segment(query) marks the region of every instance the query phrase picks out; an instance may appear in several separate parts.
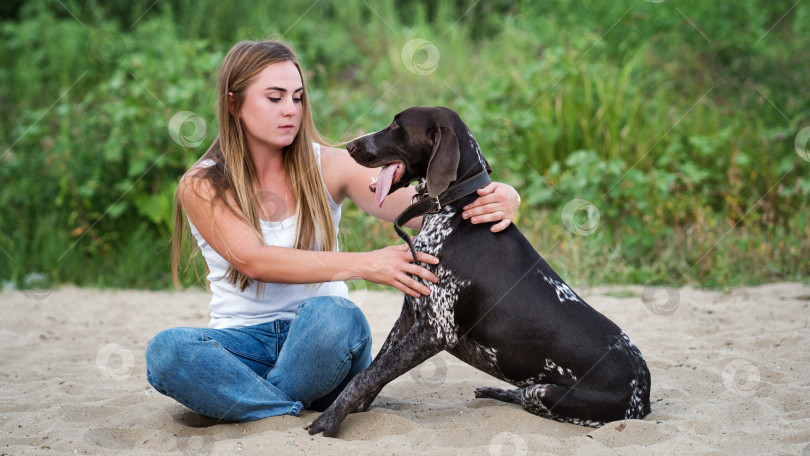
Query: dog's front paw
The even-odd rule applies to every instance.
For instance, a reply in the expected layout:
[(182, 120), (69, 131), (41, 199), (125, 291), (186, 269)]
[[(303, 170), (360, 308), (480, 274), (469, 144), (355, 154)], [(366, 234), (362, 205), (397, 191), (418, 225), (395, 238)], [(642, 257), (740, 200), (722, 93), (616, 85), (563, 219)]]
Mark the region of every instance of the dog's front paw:
[(352, 412), (353, 413), (359, 413), (366, 412), (368, 409), (372, 404), (375, 398), (375, 396), (370, 396), (368, 397), (363, 399), (359, 404)]
[(324, 412), (316, 419), (304, 428), (308, 430), (310, 435), (315, 435), (322, 432), (325, 437), (335, 437), (339, 430), (341, 422), (335, 415), (334, 413), (330, 413), (331, 408)]

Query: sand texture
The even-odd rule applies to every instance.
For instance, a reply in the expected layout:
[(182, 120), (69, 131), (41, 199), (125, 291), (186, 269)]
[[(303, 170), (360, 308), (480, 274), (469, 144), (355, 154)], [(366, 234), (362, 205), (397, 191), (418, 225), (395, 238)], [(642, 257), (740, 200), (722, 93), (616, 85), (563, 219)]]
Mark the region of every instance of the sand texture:
[[(67, 287), (51, 290), (7, 291), (0, 293), (0, 454), (265, 455), (430, 455), (755, 454), (810, 455), (810, 286), (797, 283), (780, 283), (721, 292), (689, 288), (652, 290), (637, 286), (576, 289), (591, 305), (618, 323), (642, 350), (652, 373), (652, 414), (645, 419), (610, 423), (598, 429), (558, 423), (531, 415), (515, 405), (474, 398), (473, 391), (478, 386), (508, 386), (442, 352), (388, 385), (368, 412), (348, 416), (337, 439), (309, 436), (303, 427), (318, 415), (312, 412), (245, 423), (220, 423), (194, 413), (151, 389), (146, 380), (144, 354), (148, 341), (159, 331), (170, 326), (206, 326), (208, 295), (204, 292), (157, 292), (83, 289)], [(387, 292), (357, 291), (352, 294), (371, 322), (376, 353), (399, 313), (402, 296)]]

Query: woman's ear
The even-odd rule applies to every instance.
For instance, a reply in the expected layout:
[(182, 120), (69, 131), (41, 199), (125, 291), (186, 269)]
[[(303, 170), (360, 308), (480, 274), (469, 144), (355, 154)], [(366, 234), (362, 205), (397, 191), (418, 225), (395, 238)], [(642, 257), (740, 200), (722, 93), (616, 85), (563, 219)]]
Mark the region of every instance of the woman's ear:
[(229, 91), (227, 94), (228, 96), (228, 109), (231, 114), (231, 115), (235, 115), (234, 112), (234, 96), (233, 92)]

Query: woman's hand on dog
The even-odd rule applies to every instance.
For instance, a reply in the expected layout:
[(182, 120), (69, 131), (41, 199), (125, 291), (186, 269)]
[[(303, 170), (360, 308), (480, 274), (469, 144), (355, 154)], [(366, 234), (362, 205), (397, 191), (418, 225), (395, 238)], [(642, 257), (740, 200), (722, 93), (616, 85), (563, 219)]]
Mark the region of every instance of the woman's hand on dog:
[[(434, 283), (438, 282), (438, 277), (429, 270), (419, 265), (413, 263), (413, 257), (407, 244), (401, 244), (365, 253), (371, 258), (362, 263), (367, 266), (361, 277), (365, 280), (385, 285), (393, 286), (404, 293), (416, 298), (430, 294), (430, 288), (416, 280), (413, 276), (416, 276), (426, 281)], [(420, 262), (428, 264), (439, 264), (438, 258), (423, 252), (417, 252), (417, 258)]]
[(519, 208), (520, 202), (520, 197), (516, 190), (508, 184), (497, 182), (493, 182), (477, 191), (479, 197), (472, 203), (463, 208), (462, 218), (469, 219), (471, 223), (475, 224), (486, 223), (494, 223), (494, 225), (490, 228), (492, 232), (500, 232), (507, 228), (515, 217)]

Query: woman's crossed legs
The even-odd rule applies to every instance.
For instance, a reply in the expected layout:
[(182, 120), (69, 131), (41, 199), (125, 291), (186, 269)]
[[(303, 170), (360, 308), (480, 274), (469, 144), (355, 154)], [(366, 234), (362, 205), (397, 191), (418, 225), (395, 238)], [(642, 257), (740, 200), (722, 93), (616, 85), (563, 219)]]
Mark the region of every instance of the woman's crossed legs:
[(351, 379), (371, 363), (371, 339), (369, 326), (361, 310), (348, 300), (338, 297), (318, 297), (303, 301), (292, 321), (276, 321), (243, 328), (214, 329), (204, 328), (170, 328), (157, 334), (146, 349), (147, 379), (156, 390), (176, 400), (194, 411), (213, 418), (232, 421), (248, 421), (285, 414), (298, 415), (303, 408), (323, 410), (330, 405)]

